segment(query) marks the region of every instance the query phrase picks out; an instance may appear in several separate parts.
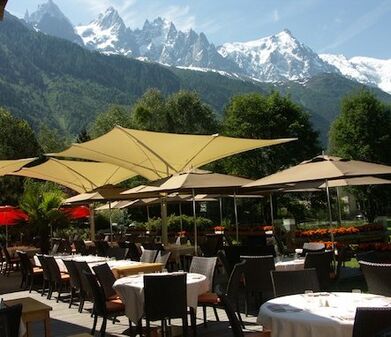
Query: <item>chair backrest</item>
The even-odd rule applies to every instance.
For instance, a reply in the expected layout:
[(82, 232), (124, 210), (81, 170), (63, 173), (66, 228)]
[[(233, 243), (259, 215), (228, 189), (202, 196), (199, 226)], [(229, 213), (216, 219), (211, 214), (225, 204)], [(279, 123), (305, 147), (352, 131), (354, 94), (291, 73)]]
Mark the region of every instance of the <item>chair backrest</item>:
[(43, 254), (36, 254), (37, 257), (40, 263), (43, 270), (43, 278), (47, 281), (51, 281), (51, 274), (49, 270), (49, 267), (46, 260), (45, 259)]
[(98, 256), (106, 257), (107, 255), (107, 251), (109, 247), (109, 245), (107, 241), (103, 241), (101, 240), (99, 241), (94, 241), (95, 247), (96, 247), (96, 251)]
[(91, 289), (91, 296), (93, 300), (94, 304), (93, 309), (93, 313), (102, 316), (107, 317), (106, 300), (103, 289), (98, 283), (96, 276), (91, 273), (92, 272), (88, 272), (85, 270), (82, 271), (82, 276), (86, 281), (88, 285), (88, 288)]
[(270, 255), (274, 257), (276, 257), (276, 253), (275, 249), (273, 245), (257, 245), (253, 246), (249, 246), (247, 249), (247, 254), (244, 255), (251, 256), (265, 256)]
[(92, 267), (98, 280), (100, 284), (103, 289), (106, 300), (111, 298), (116, 297), (116, 293), (114, 289), (113, 290), (113, 285), (116, 280), (116, 279), (112, 271), (107, 263), (106, 263), (98, 265)]
[(186, 273), (180, 273), (176, 274), (168, 274), (144, 275), (144, 289), (145, 311), (145, 318), (151, 321), (169, 318), (179, 318), (186, 317), (187, 313), (187, 291), (186, 280), (187, 276)]
[(3, 248), (4, 256), (7, 262), (7, 263), (11, 263), (11, 257), (8, 250), (5, 246), (1, 247)]
[(373, 294), (377, 294), (385, 296), (391, 296), (391, 264), (386, 264), (374, 263), (363, 261), (359, 261), (360, 267), (364, 275), (368, 288), (368, 292)]
[(61, 282), (61, 273), (58, 265), (55, 258), (52, 256), (44, 256), (44, 258), (47, 264), (50, 275), (51, 282), (52, 281), (57, 282)]
[(391, 326), (391, 308), (387, 307), (388, 308), (362, 308), (358, 307), (356, 312), (353, 329), (353, 337), (376, 337), (380, 336), (380, 333), (385, 333), (384, 329), (389, 329)]
[(21, 267), (22, 272), (26, 273), (26, 275), (33, 275), (33, 266), (26, 252), (18, 251), (17, 254), (19, 256)]
[(171, 255), (171, 252), (167, 251), (165, 252), (159, 251), (156, 257), (155, 262), (160, 263), (162, 263), (163, 267), (164, 268), (165, 268), (169, 259)]
[(80, 289), (89, 299), (93, 296), (91, 287), (83, 271), (87, 273), (91, 273), (91, 270), (86, 261), (73, 261), (76, 268), (78, 272), (80, 280)]
[(65, 260), (64, 258), (63, 262), (65, 265), (67, 269), (68, 273), (70, 277), (70, 286), (76, 289), (80, 289), (81, 285), (81, 281), (80, 278), (79, 273), (74, 263), (74, 261), (70, 260)]
[(140, 261), (141, 253), (140, 249), (137, 246), (134, 242), (127, 242), (128, 250), (127, 258), (129, 258), (134, 261)]
[(240, 322), (237, 317), (234, 308), (233, 310), (233, 306), (232, 302), (229, 297), (225, 296), (226, 295), (221, 295), (220, 298), (227, 316), (229, 320), (232, 331), (234, 337), (244, 337), (244, 335)]
[(60, 241), (60, 245), (58, 251), (58, 252), (63, 253), (73, 254), (72, 253), (72, 247), (69, 241), (65, 239), (63, 239)]
[(320, 291), (319, 281), (317, 276), (316, 269), (311, 268), (309, 269), (298, 270), (290, 271), (271, 271), (272, 280), (274, 295), (276, 297), (303, 293), (307, 290), (311, 290), (315, 292)]
[(272, 296), (273, 292), (273, 286), (270, 272), (275, 269), (274, 257), (271, 255), (267, 256), (241, 256), (241, 258), (247, 262), (245, 266), (245, 270), (246, 290), (253, 291), (262, 292), (264, 296)]
[(233, 269), (228, 260), (224, 251), (225, 250), (219, 250), (217, 253), (217, 257), (218, 259), (222, 264), (224, 268), (226, 275), (228, 275), (229, 276), (231, 274), (232, 270)]
[(246, 266), (246, 260), (243, 260), (243, 261), (235, 265), (233, 269), (229, 278), (225, 295), (233, 302), (237, 301), (238, 297), (240, 293), (240, 289), (244, 283), (243, 283)]
[(87, 248), (85, 243), (84, 240), (76, 240), (73, 242), (75, 247), (76, 253), (83, 255), (87, 255)]
[(218, 251), (223, 248), (223, 235), (219, 234), (207, 234), (205, 237), (205, 241), (199, 245), (203, 254), (203, 256), (208, 257), (215, 257)]
[(59, 241), (55, 241), (53, 244), (52, 248), (50, 252), (51, 255), (57, 254), (60, 246), (60, 242)]
[(164, 250), (163, 245), (161, 243), (149, 242), (144, 242), (146, 243), (142, 243), (143, 248), (147, 250), (158, 250), (156, 251)]
[(121, 260), (125, 259), (128, 252), (128, 248), (113, 247), (109, 247), (107, 250), (107, 257), (114, 258), (117, 260)]
[(154, 250), (144, 249), (140, 258), (140, 262), (152, 263), (155, 262), (156, 257), (158, 252), (158, 250)]
[(214, 279), (214, 273), (217, 261), (217, 257), (200, 257), (194, 256), (192, 259), (189, 270), (190, 273), (196, 273), (204, 275), (207, 279), (209, 283), (209, 291), (213, 291)]
[(305, 259), (304, 268), (315, 268), (317, 273), (320, 286), (321, 290), (328, 290), (331, 282), (332, 263), (333, 259), (333, 254), (332, 250), (327, 252), (309, 252), (305, 255)]
[(0, 309), (0, 336), (5, 337), (19, 337), (19, 330), (22, 311), (22, 304), (18, 304), (13, 306), (7, 307)]

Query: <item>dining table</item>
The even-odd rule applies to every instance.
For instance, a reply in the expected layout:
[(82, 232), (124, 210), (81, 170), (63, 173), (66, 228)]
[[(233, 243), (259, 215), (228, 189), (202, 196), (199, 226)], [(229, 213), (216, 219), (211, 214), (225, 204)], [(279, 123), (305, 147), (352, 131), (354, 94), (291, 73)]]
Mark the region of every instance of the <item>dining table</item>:
[(305, 258), (303, 257), (278, 257), (276, 258), (275, 259), (275, 270), (280, 271), (284, 271), (303, 270), (304, 268)]
[[(113, 287), (122, 301), (125, 305), (125, 315), (133, 322), (137, 324), (143, 315), (144, 309), (144, 275), (161, 275), (167, 273), (154, 273), (152, 274), (141, 274), (120, 278), (114, 283)], [(187, 305), (196, 311), (198, 303), (198, 295), (207, 292), (209, 288), (209, 283), (205, 275), (194, 273), (187, 273)], [(177, 273), (183, 273), (182, 271)], [(163, 302), (161, 305), (165, 305)]]
[(391, 298), (378, 295), (362, 293), (335, 292), (313, 293), (309, 293), (278, 297), (266, 302), (260, 307), (257, 322), (271, 331), (271, 337), (352, 337), (355, 314), (357, 307), (387, 307), (391, 306)]

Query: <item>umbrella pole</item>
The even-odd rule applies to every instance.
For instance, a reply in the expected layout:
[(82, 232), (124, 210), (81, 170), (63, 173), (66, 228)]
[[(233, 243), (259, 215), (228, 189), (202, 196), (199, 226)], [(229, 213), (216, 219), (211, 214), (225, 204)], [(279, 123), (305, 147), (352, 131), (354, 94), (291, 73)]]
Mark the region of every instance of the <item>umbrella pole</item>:
[(167, 197), (165, 196), (164, 195), (161, 199), (161, 214), (162, 228), (161, 232), (162, 238), (162, 242), (165, 246), (168, 242), (168, 238), (167, 223)]
[(179, 207), (180, 223), (180, 230), (182, 233), (183, 229), (183, 225), (182, 212), (182, 204), (183, 203), (179, 202)]
[(269, 198), (270, 204), (270, 208), (271, 224), (274, 229), (274, 215), (273, 204), (273, 200), (272, 193), (270, 193)]
[(328, 181), (327, 179), (325, 180), (327, 199), (329, 215), (330, 229), (330, 233), (332, 245), (333, 256), (334, 270), (336, 270), (336, 266), (335, 249), (334, 235), (333, 231), (332, 216), (332, 211), (331, 207), (330, 194)]
[(342, 212), (340, 200), (340, 191), (339, 187), (336, 187), (337, 199), (338, 215), (339, 225), (343, 224), (342, 223)]
[(112, 214), (111, 201), (109, 201), (109, 214), (110, 230), (110, 241), (112, 244), (113, 240), (113, 235), (112, 220)]
[(220, 218), (220, 225), (222, 225), (223, 221), (222, 205), (222, 199), (220, 196), (219, 200), (219, 204)]
[(239, 240), (239, 226), (238, 219), (237, 204), (236, 191), (234, 191), (234, 206), (235, 220), (236, 236), (236, 242), (240, 241)]
[(8, 225), (4, 226), (6, 227), (6, 248), (8, 248)]
[(95, 239), (95, 223), (94, 208), (94, 204), (92, 203), (89, 204), (90, 214), (90, 237), (93, 242)]
[(148, 222), (150, 219), (149, 207), (148, 204), (146, 207), (147, 217)]
[(198, 246), (197, 233), (196, 216), (196, 207), (195, 196), (195, 192), (193, 188), (192, 190), (192, 198), (193, 210), (194, 228), (194, 239), (195, 251), (195, 255), (199, 254), (198, 253)]

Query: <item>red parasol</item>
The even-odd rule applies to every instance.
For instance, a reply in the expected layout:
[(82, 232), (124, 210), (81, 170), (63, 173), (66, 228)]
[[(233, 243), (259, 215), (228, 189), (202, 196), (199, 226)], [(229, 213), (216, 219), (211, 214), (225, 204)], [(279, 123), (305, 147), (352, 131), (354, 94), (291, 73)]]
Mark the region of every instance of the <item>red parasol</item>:
[(90, 215), (90, 211), (89, 207), (85, 206), (81, 205), (83, 206), (65, 207), (60, 208), (60, 210), (66, 214), (69, 218), (73, 220), (77, 220), (85, 218), (88, 218)]
[(6, 245), (8, 241), (8, 226), (19, 224), (17, 223), (28, 221), (28, 216), (25, 212), (18, 208), (13, 206), (6, 205), (4, 206), (0, 206), (0, 226), (6, 226)]

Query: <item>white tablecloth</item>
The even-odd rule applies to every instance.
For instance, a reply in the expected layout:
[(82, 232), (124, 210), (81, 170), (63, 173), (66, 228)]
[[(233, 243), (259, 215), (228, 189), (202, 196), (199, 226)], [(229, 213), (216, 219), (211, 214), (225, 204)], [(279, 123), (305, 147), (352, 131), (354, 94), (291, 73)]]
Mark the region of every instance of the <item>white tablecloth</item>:
[[(143, 275), (137, 275), (133, 276), (130, 276), (119, 279), (114, 283), (113, 288), (114, 288), (125, 305), (125, 314), (132, 322), (137, 323), (142, 316), (144, 311), (144, 292)], [(208, 291), (208, 283), (206, 278), (204, 275), (192, 273), (187, 273), (187, 305), (195, 309), (197, 308), (198, 296), (199, 295)], [(162, 275), (160, 274), (150, 274), (153, 275)], [(160, 304), (164, 306), (164, 303)]]
[(306, 294), (287, 296), (276, 298), (265, 303), (261, 306), (257, 320), (257, 322), (261, 324), (266, 328), (272, 330), (272, 337), (352, 337), (352, 333), (356, 307), (382, 307), (391, 305), (391, 298), (371, 294), (349, 293), (335, 293), (324, 293)]
[(286, 271), (299, 270), (303, 270), (304, 268), (304, 258), (283, 258), (281, 261), (275, 262), (275, 269), (278, 271)]

